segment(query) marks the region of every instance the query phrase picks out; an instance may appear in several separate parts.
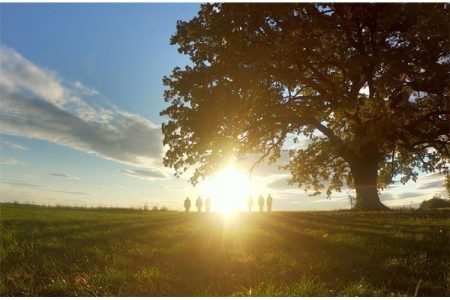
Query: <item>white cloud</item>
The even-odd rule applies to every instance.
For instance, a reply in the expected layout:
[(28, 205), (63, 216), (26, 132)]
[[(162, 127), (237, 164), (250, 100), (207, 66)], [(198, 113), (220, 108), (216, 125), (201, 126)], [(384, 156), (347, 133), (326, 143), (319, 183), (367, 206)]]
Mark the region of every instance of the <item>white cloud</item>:
[(95, 96), (99, 95), (99, 92), (93, 88), (83, 85), (80, 81), (76, 81), (73, 85), (82, 95), (91, 96)]
[(366, 82), (361, 88), (359, 92), (359, 94), (366, 95), (364, 96), (369, 96), (369, 94), (370, 90), (368, 85)]
[(334, 193), (329, 199), (324, 195), (310, 196), (302, 190), (298, 189), (297, 191), (292, 190), (288, 191), (277, 191), (272, 194), (274, 201), (273, 205), (275, 210), (284, 210), (288, 211), (293, 210), (319, 210), (342, 209), (348, 209), (350, 205), (347, 194), (343, 192), (341, 193)]
[(25, 164), (22, 162), (18, 161), (14, 159), (0, 159), (0, 164), (12, 165)]
[(65, 90), (61, 85), (56, 75), (47, 70), (37, 67), (14, 50), (3, 46), (0, 47), (0, 58), (2, 74), (0, 84), (1, 86), (5, 86), (11, 88), (18, 88), (22, 90), (31, 91), (41, 98), (47, 99), (57, 105), (61, 105), (65, 98)]
[(251, 173), (252, 176), (268, 176), (278, 174), (286, 174), (284, 175), (290, 174), (288, 170), (281, 169), (281, 167), (287, 165), (289, 162), (289, 155), (287, 151), (282, 151), (279, 159), (275, 162), (271, 164), (268, 163), (267, 159), (256, 165), (253, 165), (257, 162), (260, 156), (256, 155), (249, 155), (242, 160), (237, 163), (239, 167), (242, 171), (246, 172), (250, 171), (253, 166), (254, 168)]
[[(348, 194), (355, 196), (355, 190), (351, 190), (344, 187), (341, 193), (333, 192), (329, 200), (324, 194), (311, 197), (300, 188), (294, 185), (292, 186), (287, 185), (287, 180), (291, 175), (274, 175), (258, 178), (265, 180), (264, 185), (271, 190), (263, 192), (271, 192), (280, 204), (275, 208), (288, 210), (295, 209), (341, 209), (349, 207)], [(380, 193), (380, 198), (384, 204), (390, 207), (403, 206), (411, 206), (416, 207), (423, 201), (429, 199), (435, 195), (440, 195), (444, 197), (447, 195), (443, 186), (443, 174), (435, 173), (419, 176), (417, 182), (409, 182), (405, 185), (399, 184), (395, 184)]]
[[(3, 184), (18, 186), (22, 188), (28, 188), (41, 191), (46, 191), (50, 192), (67, 194), (76, 195), (92, 195), (89, 193), (77, 191), (63, 190), (56, 190), (49, 187), (35, 184), (20, 180), (14, 179), (12, 179), (0, 178), (0, 186)], [(4, 191), (4, 189), (1, 190)]]
[(95, 96), (99, 93), (94, 89), (86, 87), (80, 82), (63, 85), (61, 80), (53, 73), (35, 65), (10, 48), (0, 47), (0, 56), (2, 72), (0, 83), (0, 131), (4, 133), (45, 140), (86, 152), (96, 154), (101, 157), (132, 165), (162, 168), (161, 158), (163, 153), (161, 128), (140, 115), (130, 113), (113, 106), (108, 107), (102, 106), (94, 107), (82, 100), (82, 96)]
[(184, 191), (188, 189), (188, 187), (186, 186), (165, 186), (164, 188), (168, 190), (180, 191)]
[(150, 180), (161, 179), (167, 179), (168, 177), (166, 174), (158, 170), (154, 169), (145, 169), (147, 170), (141, 169), (129, 169), (125, 170), (119, 170), (123, 173), (129, 176), (137, 177), (138, 178)]
[(69, 174), (59, 173), (49, 173), (50, 176), (63, 178), (76, 180), (80, 180), (80, 178), (75, 176), (67, 175)]
[(3, 147), (5, 147), (16, 150), (29, 150), (29, 149), (21, 145), (13, 143), (6, 141), (0, 141), (0, 148)]
[(417, 182), (408, 182), (407, 184), (403, 185), (399, 183), (392, 185), (380, 194), (380, 197), (385, 204), (391, 207), (400, 206), (408, 206), (417, 207), (422, 201), (427, 200), (436, 195), (447, 196), (443, 184), (443, 174), (435, 173), (425, 174), (418, 177)]
[[(306, 149), (311, 142), (312, 142), (310, 138), (303, 135), (288, 133), (285, 141), (282, 148), (285, 149), (289, 150), (293, 150)], [(318, 136), (322, 135), (321, 133), (317, 133)]]
[(275, 190), (290, 190), (301, 189), (297, 186), (299, 185), (290, 185), (289, 186), (288, 181), (291, 177), (291, 175), (287, 175), (285, 176), (281, 176), (276, 179), (267, 185), (268, 188)]
[(17, 186), (30, 188), (37, 189), (41, 189), (46, 188), (43, 186), (30, 183), (20, 180), (14, 179), (10, 179), (0, 178), (0, 183), (3, 183), (11, 185), (15, 185)]
[(428, 174), (420, 178), (418, 181), (417, 189), (424, 190), (434, 189), (439, 190), (443, 190), (444, 185), (445, 175), (441, 173), (431, 173), (433, 174)]

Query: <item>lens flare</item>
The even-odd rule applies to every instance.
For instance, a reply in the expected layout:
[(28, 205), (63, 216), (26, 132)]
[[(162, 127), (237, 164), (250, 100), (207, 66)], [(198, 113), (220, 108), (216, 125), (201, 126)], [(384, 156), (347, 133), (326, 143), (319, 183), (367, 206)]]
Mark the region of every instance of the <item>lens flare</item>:
[(220, 212), (224, 215), (230, 215), (241, 210), (245, 210), (247, 197), (252, 193), (252, 187), (248, 176), (243, 172), (235, 169), (233, 165), (230, 165), (222, 171), (200, 184), (200, 193), (202, 198), (210, 197), (212, 201), (212, 210)]

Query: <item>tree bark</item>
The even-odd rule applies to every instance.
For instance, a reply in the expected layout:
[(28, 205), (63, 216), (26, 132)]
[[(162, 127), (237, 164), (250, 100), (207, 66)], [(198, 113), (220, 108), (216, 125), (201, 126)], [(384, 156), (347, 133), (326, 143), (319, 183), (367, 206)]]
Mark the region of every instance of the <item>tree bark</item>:
[(351, 169), (354, 180), (355, 187), (357, 196), (356, 203), (354, 209), (359, 210), (388, 210), (389, 208), (382, 204), (379, 197), (377, 187), (377, 183), (378, 171), (377, 162), (363, 159), (359, 159), (351, 165)]

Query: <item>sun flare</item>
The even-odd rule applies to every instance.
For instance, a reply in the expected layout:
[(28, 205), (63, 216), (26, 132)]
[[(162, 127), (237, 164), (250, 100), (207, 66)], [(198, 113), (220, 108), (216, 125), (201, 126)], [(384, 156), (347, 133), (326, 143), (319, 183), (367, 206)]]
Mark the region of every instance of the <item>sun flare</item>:
[(212, 201), (212, 210), (220, 212), (224, 214), (230, 214), (245, 209), (247, 197), (252, 194), (252, 187), (248, 175), (241, 171), (235, 169), (233, 165), (229, 165), (229, 166), (209, 179), (201, 183), (200, 192), (203, 199), (209, 197)]

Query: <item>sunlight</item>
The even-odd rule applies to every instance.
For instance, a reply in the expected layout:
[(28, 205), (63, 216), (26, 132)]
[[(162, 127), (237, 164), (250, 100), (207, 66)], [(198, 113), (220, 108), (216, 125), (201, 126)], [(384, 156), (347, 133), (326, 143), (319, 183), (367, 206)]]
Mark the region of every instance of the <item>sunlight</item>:
[(230, 216), (234, 213), (241, 210), (245, 210), (247, 197), (252, 193), (252, 187), (249, 178), (244, 172), (236, 170), (233, 165), (230, 164), (229, 166), (209, 179), (203, 182), (200, 186), (201, 197), (204, 198), (210, 197), (212, 201), (212, 210), (220, 212), (225, 216)]

